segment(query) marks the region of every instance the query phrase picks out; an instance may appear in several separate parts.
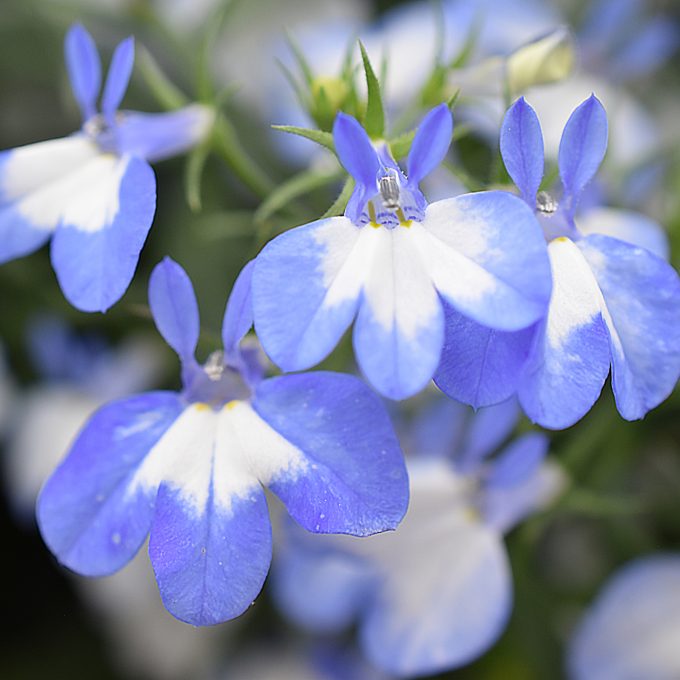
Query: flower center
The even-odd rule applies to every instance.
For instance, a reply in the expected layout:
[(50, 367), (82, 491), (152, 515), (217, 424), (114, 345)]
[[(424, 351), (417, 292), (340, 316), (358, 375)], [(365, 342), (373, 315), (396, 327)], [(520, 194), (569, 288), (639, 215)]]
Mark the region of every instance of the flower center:
[(536, 197), (536, 210), (540, 213), (546, 215), (552, 215), (558, 210), (559, 204), (547, 191), (539, 191)]

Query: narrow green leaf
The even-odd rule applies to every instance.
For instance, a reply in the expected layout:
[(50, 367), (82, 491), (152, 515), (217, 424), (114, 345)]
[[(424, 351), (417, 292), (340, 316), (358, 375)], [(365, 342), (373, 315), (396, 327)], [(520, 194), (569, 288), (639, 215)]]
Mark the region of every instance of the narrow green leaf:
[(367, 85), (368, 95), (366, 111), (363, 122), (364, 127), (369, 137), (376, 139), (380, 138), (384, 135), (385, 121), (380, 85), (369, 59), (368, 55), (363, 45), (360, 40), (359, 42)]
[(231, 169), (238, 178), (258, 196), (263, 197), (268, 196), (274, 186), (271, 180), (247, 153), (242, 146), (237, 132), (229, 120), (223, 116), (218, 116), (214, 127), (213, 140), (215, 151)]
[(197, 82), (196, 89), (199, 99), (203, 101), (211, 101), (214, 97), (214, 88), (211, 71), (211, 63), (216, 46), (224, 28), (228, 15), (232, 9), (234, 3), (230, 0), (223, 0), (215, 9), (206, 22), (207, 28), (204, 33), (198, 53), (197, 68)]
[(273, 129), (300, 136), (315, 142), (320, 145), (334, 152), (335, 151), (332, 133), (315, 129), (284, 125), (271, 125)]
[(338, 168), (330, 172), (320, 172), (316, 170), (305, 170), (295, 175), (277, 187), (258, 208), (255, 213), (255, 222), (262, 222), (278, 211), (286, 206), (297, 197), (305, 195), (317, 189), (328, 185), (342, 176), (342, 171)]
[(416, 128), (397, 137), (389, 142), (390, 149), (393, 156), (396, 160), (403, 158), (408, 155), (414, 138), (416, 133)]
[(151, 92), (161, 107), (166, 110), (171, 110), (180, 108), (189, 102), (188, 97), (178, 88), (172, 82), (163, 71), (158, 63), (147, 49), (142, 46), (136, 48), (137, 52), (136, 63), (140, 72)]
[(339, 195), (327, 211), (323, 214), (322, 218), (325, 218), (342, 215), (346, 207), (355, 185), (354, 179), (350, 176), (348, 176)]
[(185, 164), (184, 179), (185, 194), (188, 205), (192, 212), (197, 213), (202, 210), (201, 189), (203, 171), (211, 150), (212, 144), (211, 136), (207, 135), (205, 140), (194, 148), (188, 156)]
[(457, 88), (453, 95), (448, 99), (447, 104), (447, 105), (452, 112), (456, 105), (460, 95), (461, 89)]
[(292, 52), (296, 62), (302, 73), (305, 81), (310, 88), (314, 79), (314, 74), (305, 56), (297, 42), (290, 33), (286, 33), (286, 40)]
[(280, 60), (276, 59), (276, 63), (281, 70), (284, 76), (293, 90), (300, 106), (306, 111), (310, 111), (310, 96), (303, 87), (297, 80), (295, 76), (289, 68)]

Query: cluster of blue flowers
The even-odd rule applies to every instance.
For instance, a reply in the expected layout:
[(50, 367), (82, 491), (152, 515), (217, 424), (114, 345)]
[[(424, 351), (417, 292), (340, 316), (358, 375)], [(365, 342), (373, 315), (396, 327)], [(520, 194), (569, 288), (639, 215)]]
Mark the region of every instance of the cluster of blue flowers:
[[(543, 135), (535, 110), (521, 97), (506, 112), (500, 131), (501, 160), (518, 191), (479, 191), (428, 203), (419, 185), (444, 162), (453, 136), (453, 116), (447, 102), (433, 107), (417, 126), (403, 170), (385, 139), (372, 139), (355, 117), (338, 112), (331, 134), (335, 153), (355, 185), (342, 216), (323, 218), (279, 234), (242, 270), (229, 297), (222, 326), (222, 346), (202, 364), (195, 358), (200, 332), (198, 305), (190, 279), (179, 264), (165, 257), (149, 277), (148, 301), (156, 328), (181, 361), (181, 391), (152, 391), (112, 401), (92, 416), (40, 493), (36, 511), (43, 538), (62, 565), (88, 577), (111, 574), (127, 564), (146, 542), (164, 605), (175, 617), (194, 625), (214, 625), (244, 613), (261, 591), (272, 559), (272, 534), (265, 488), (277, 496), (297, 524), (313, 534), (349, 534), (317, 539), (287, 523), (273, 581), (274, 598), (291, 620), (317, 631), (338, 631), (357, 621), (363, 649), (378, 666), (399, 675), (423, 674), (466, 663), (492, 645), (506, 625), (512, 602), (512, 581), (502, 535), (555, 497), (564, 480), (546, 460), (547, 435), (532, 430), (492, 455), (510, 437), (522, 409), (530, 421), (546, 429), (563, 429), (579, 421), (596, 402), (609, 373), (618, 411), (627, 420), (639, 419), (670, 396), (680, 374), (680, 278), (668, 262), (635, 240), (626, 241), (579, 227), (579, 203), (605, 156), (608, 131), (606, 111), (594, 94), (573, 111), (563, 131), (558, 156), (560, 187), (545, 187)], [(35, 251), (51, 237), (51, 261), (65, 298), (81, 311), (104, 311), (119, 300), (131, 282), (156, 209), (156, 183), (150, 163), (188, 150), (210, 134), (214, 112), (198, 103), (165, 115), (118, 111), (132, 71), (134, 50), (131, 38), (116, 47), (100, 101), (101, 65), (91, 36), (77, 24), (66, 35), (66, 64), (84, 125), (72, 136), (6, 151), (0, 157), (0, 260), (4, 262)], [(303, 373), (327, 358), (353, 323), (353, 351), (362, 374), (378, 394), (396, 401), (413, 397), (434, 382), (446, 396), (423, 408), (406, 437), (412, 453), (405, 459), (383, 401), (360, 378), (326, 371)], [(263, 354), (249, 333), (253, 326), (267, 356), (285, 373), (269, 379)]]

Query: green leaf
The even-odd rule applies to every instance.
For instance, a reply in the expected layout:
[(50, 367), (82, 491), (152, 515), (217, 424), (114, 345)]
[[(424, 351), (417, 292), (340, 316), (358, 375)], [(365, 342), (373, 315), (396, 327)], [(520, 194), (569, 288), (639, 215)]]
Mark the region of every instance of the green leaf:
[(389, 142), (390, 151), (395, 159), (398, 160), (408, 155), (414, 138), (416, 133), (416, 128), (397, 137)]
[(317, 189), (329, 185), (343, 175), (342, 171), (338, 167), (331, 172), (320, 172), (316, 170), (305, 170), (295, 175), (277, 187), (259, 207), (255, 213), (255, 222), (262, 222), (278, 211), (286, 206), (297, 197), (305, 195)]
[(268, 196), (273, 187), (272, 181), (246, 152), (242, 146), (237, 131), (229, 120), (221, 115), (216, 118), (213, 135), (213, 140), (215, 151), (231, 169), (238, 178), (257, 195), (261, 197)]
[(335, 150), (332, 133), (315, 129), (284, 125), (271, 125), (273, 129), (300, 136), (315, 142), (320, 145), (334, 152)]
[(359, 42), (367, 85), (368, 95), (366, 111), (363, 121), (364, 128), (369, 136), (374, 139), (382, 138), (384, 134), (385, 120), (380, 85), (369, 59), (368, 55), (363, 45), (360, 40)]
[(310, 97), (301, 84), (297, 80), (295, 76), (289, 68), (280, 60), (276, 59), (276, 63), (281, 70), (284, 76), (293, 90), (300, 105), (305, 111), (310, 111)]
[(326, 212), (323, 214), (322, 218), (325, 218), (342, 215), (345, 209), (354, 188), (355, 182), (353, 178), (350, 175), (346, 180), (340, 193), (336, 199)]
[(229, 0), (223, 0), (216, 8), (206, 22), (207, 28), (202, 39), (198, 53), (197, 70), (197, 82), (196, 89), (199, 99), (203, 101), (211, 101), (214, 97), (214, 87), (211, 72), (211, 63), (217, 43), (220, 38), (228, 16), (233, 7), (233, 2)]
[(166, 110), (173, 110), (186, 105), (189, 101), (188, 97), (167, 77), (157, 62), (148, 50), (142, 46), (135, 49), (137, 51), (136, 62), (140, 72), (151, 92), (161, 107)]
[(207, 135), (205, 140), (194, 148), (188, 156), (185, 164), (184, 183), (186, 200), (192, 212), (197, 213), (202, 210), (201, 187), (203, 172), (212, 147), (212, 142), (211, 135)]
[(447, 102), (447, 105), (451, 111), (453, 111), (457, 102), (461, 92), (461, 88), (457, 88), (455, 92), (452, 95)]
[(305, 81), (309, 88), (311, 86), (315, 76), (305, 56), (297, 42), (290, 33), (286, 33), (286, 39), (293, 54), (296, 62), (302, 73)]

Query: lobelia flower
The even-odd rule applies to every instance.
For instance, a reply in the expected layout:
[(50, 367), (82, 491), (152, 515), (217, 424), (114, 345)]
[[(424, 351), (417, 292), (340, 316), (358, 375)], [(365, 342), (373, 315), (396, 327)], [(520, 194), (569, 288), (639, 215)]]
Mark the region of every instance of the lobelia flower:
[(191, 283), (181, 266), (167, 258), (155, 268), (150, 281), (149, 298), (154, 320), (162, 336), (181, 357), (183, 392), (155, 391), (114, 402), (100, 409), (84, 427), (68, 455), (44, 487), (37, 503), (38, 522), (46, 543), (62, 564), (86, 576), (100, 576), (116, 572), (134, 556), (150, 532), (149, 553), (165, 607), (177, 618), (196, 625), (215, 624), (237, 616), (248, 607), (261, 589), (271, 558), (271, 529), (262, 484), (275, 493), (301, 525), (313, 532), (336, 532), (363, 535), (395, 528), (405, 512), (408, 495), (407, 477), (399, 446), (381, 401), (356, 378), (329, 372), (264, 379), (255, 353), (239, 346), (252, 323), (250, 284), (252, 262), (240, 274), (226, 309), (222, 331), (225, 352), (215, 352), (202, 367), (193, 356), (199, 335), (198, 308)]
[(269, 243), (257, 257), (253, 277), (253, 300), (256, 329), (266, 352), (285, 371), (308, 369), (329, 354), (356, 316), (353, 338), (356, 356), (363, 373), (379, 392), (394, 399), (406, 398), (422, 389), (432, 377), (440, 360), (444, 337), (444, 305), (451, 305), (465, 316), (495, 328), (513, 331), (530, 325), (544, 314), (550, 291), (549, 265), (540, 229), (531, 211), (510, 193), (495, 191), (470, 194), (427, 204), (417, 184), (441, 162), (450, 144), (453, 118), (444, 103), (428, 113), (417, 130), (407, 162), (408, 180), (402, 173), (383, 142), (374, 147), (366, 133), (354, 118), (339, 113), (334, 126), (335, 149), (341, 162), (357, 183), (343, 216), (324, 219), (287, 231)]
[(193, 105), (170, 113), (152, 114), (118, 110), (132, 72), (134, 49), (133, 38), (124, 39), (115, 50), (101, 99), (101, 113), (95, 108), (101, 85), (101, 66), (94, 42), (82, 26), (76, 24), (68, 32), (65, 43), (65, 56), (72, 88), (83, 117), (83, 128), (73, 135), (13, 149), (0, 154), (0, 263), (34, 252), (52, 236), (51, 261), (62, 291), (71, 304), (83, 311), (105, 311), (123, 295), (131, 280), (155, 213), (156, 181), (149, 163), (183, 152), (203, 138), (211, 125), (212, 113), (205, 106)]
[(680, 554), (655, 554), (635, 560), (617, 571), (605, 586), (576, 628), (568, 644), (567, 653), (568, 677), (572, 680), (638, 680), (644, 678), (659, 680), (671, 680), (680, 677), (680, 650), (677, 643), (680, 638)]
[(460, 404), (444, 399), (420, 416), (413, 439), (415, 455), (407, 457), (411, 486), (411, 499), (407, 516), (395, 532), (360, 540), (332, 537), (310, 540), (292, 527), (273, 564), (273, 597), (284, 614), (312, 633), (337, 633), (357, 622), (361, 648), (374, 665), (399, 677), (432, 674), (465, 664), (484, 653), (502, 633), (512, 607), (512, 577), (502, 535), (535, 510), (551, 502), (565, 481), (559, 469), (543, 462), (549, 441), (540, 433), (529, 433), (511, 442), (495, 459), (488, 458), (514, 429), (520, 411), (514, 400), (474, 413)]
[[(680, 279), (672, 267), (644, 247), (599, 233), (582, 233), (573, 218), (581, 195), (603, 159), (607, 142), (607, 118), (603, 107), (593, 95), (575, 110), (564, 128), (559, 155), (559, 168), (563, 191), (559, 203), (547, 193), (538, 191), (543, 175), (543, 145), (540, 125), (533, 109), (521, 98), (507, 112), (501, 131), (501, 152), (509, 173), (528, 205), (536, 207), (548, 244), (553, 280), (553, 291), (547, 317), (533, 328), (519, 333), (501, 333), (476, 325), (456, 314), (448, 315), (446, 349), (436, 380), (439, 387), (453, 398), (478, 406), (502, 400), (516, 391), (528, 417), (544, 427), (557, 429), (570, 426), (586, 414), (598, 398), (611, 366), (613, 390), (618, 410), (626, 420), (639, 419), (665, 399), (673, 389), (680, 374)], [(622, 227), (640, 243), (656, 243), (645, 223), (633, 220)], [(469, 374), (463, 381), (456, 367), (463, 361)]]

